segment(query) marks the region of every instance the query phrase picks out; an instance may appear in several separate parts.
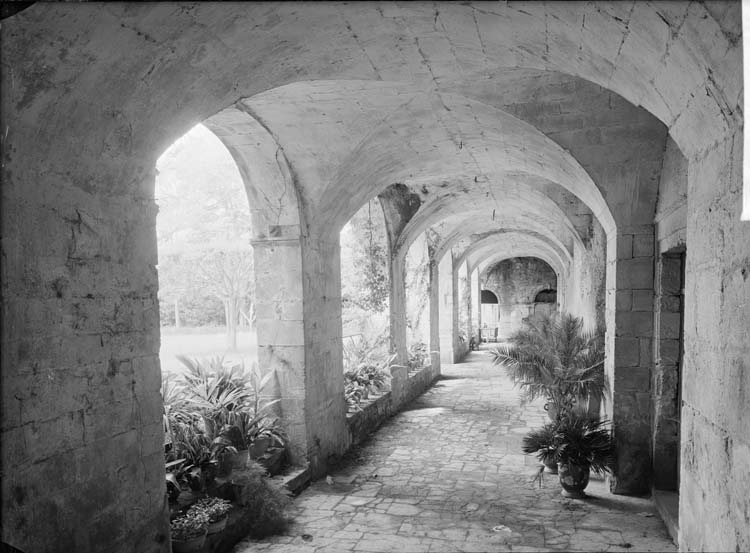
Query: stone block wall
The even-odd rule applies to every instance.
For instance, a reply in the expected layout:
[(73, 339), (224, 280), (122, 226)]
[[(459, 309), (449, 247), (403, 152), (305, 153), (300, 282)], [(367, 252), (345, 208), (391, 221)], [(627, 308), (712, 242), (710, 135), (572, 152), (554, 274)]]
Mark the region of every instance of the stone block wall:
[(750, 295), (750, 224), (740, 220), (742, 180), (742, 130), (737, 129), (723, 141), (708, 146), (702, 152), (688, 156), (688, 203), (685, 308), (685, 348), (681, 424), (680, 513), (680, 548), (689, 551), (712, 550), (750, 550), (750, 426), (750, 326), (748, 322), (748, 299)]
[(683, 342), (683, 314), (684, 260), (687, 218), (687, 161), (672, 138), (667, 137), (659, 188), (659, 196), (655, 218), (657, 253), (654, 286), (654, 332), (651, 392), (651, 418), (653, 473), (653, 487), (658, 490), (679, 491), (679, 472), (681, 389), (681, 365)]
[(589, 228), (589, 232), (586, 242), (582, 244), (574, 243), (572, 268), (565, 295), (566, 299), (564, 310), (584, 320), (584, 330), (592, 331), (598, 327), (604, 328), (606, 253), (607, 236), (601, 225), (596, 219), (592, 219)]
[(611, 490), (616, 493), (644, 494), (649, 492), (651, 485), (650, 434), (650, 385), (652, 354), (653, 320), (654, 239), (652, 225), (618, 230), (614, 315), (615, 331), (610, 338), (613, 343), (612, 357), (609, 361), (613, 370), (608, 375), (612, 391), (612, 401), (608, 407), (613, 424), (618, 455), (616, 476), (611, 483)]
[[(2, 541), (23, 551), (163, 551), (168, 547), (169, 533), (164, 484), (162, 408), (160, 385), (155, 219), (151, 175), (128, 191), (112, 184), (109, 195), (96, 194), (83, 178), (71, 171), (67, 174), (3, 171), (2, 200), (2, 374)], [(28, 168), (40, 166), (33, 147), (15, 159)], [(130, 534), (129, 529), (140, 528), (137, 537)], [(83, 159), (77, 167), (85, 172)]]
[(481, 278), (481, 288), (492, 291), (498, 297), (498, 321), (481, 321), (489, 327), (499, 326), (498, 339), (503, 340), (522, 327), (522, 320), (534, 314), (534, 300), (537, 293), (543, 290), (549, 289), (558, 290), (557, 274), (548, 264), (540, 259), (532, 257), (523, 257), (504, 260), (486, 269)]
[(391, 367), (392, 376), (391, 385), (391, 390), (365, 404), (361, 410), (347, 415), (347, 426), (351, 444), (355, 445), (364, 441), (374, 432), (389, 418), (394, 415), (431, 387), (440, 375), (439, 367), (432, 364), (415, 371), (407, 372), (406, 367), (398, 365)]
[(349, 446), (346, 440), (345, 400), (343, 394), (343, 374), (340, 271), (340, 253), (338, 237), (333, 240), (307, 237), (303, 240), (302, 257), (304, 300), (305, 356), (305, 421), (307, 433), (307, 458), (314, 478), (324, 474), (329, 458), (340, 456)]

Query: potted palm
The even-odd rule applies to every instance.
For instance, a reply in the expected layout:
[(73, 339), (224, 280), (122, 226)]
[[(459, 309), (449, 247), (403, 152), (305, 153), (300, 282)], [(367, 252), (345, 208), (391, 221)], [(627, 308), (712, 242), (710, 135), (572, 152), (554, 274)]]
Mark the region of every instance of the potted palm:
[(552, 474), (558, 474), (556, 454), (555, 431), (555, 427), (554, 423), (548, 423), (538, 429), (531, 430), (522, 440), (522, 451), (527, 454), (535, 454), (544, 467), (539, 470), (545, 469)]
[(201, 511), (188, 511), (188, 512), (173, 519), (170, 524), (170, 530), (172, 542), (172, 550), (176, 553), (193, 553), (201, 550), (205, 543), (209, 521), (209, 516), (205, 513)]
[(208, 497), (200, 500), (190, 507), (187, 513), (204, 513), (208, 518), (208, 524), (207, 531), (208, 535), (217, 533), (224, 529), (227, 523), (229, 511), (231, 510), (232, 506), (230, 501), (215, 497)]
[(541, 397), (546, 399), (545, 409), (553, 421), (561, 414), (575, 409), (586, 410), (592, 413), (598, 412), (599, 405), (604, 399), (606, 384), (604, 372), (603, 334), (583, 331), (583, 320), (569, 314), (552, 314), (531, 319), (523, 329), (516, 332), (510, 339), (510, 345), (491, 350), (494, 364), (504, 366), (510, 377), (521, 390), (521, 398), (524, 403)]
[(540, 460), (553, 459), (557, 462), (560, 482), (563, 489), (562, 494), (567, 497), (576, 498), (586, 498), (584, 491), (589, 481), (590, 471), (600, 474), (610, 471), (614, 461), (614, 442), (606, 422), (597, 416), (579, 412), (567, 412), (540, 429), (531, 431), (524, 437), (522, 449), (526, 453), (536, 453)]

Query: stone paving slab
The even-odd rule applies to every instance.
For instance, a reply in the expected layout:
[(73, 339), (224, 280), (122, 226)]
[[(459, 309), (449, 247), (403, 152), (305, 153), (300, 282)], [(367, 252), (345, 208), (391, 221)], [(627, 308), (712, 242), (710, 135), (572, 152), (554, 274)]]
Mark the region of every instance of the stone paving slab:
[(351, 453), (347, 462), (330, 475), (334, 481), (318, 480), (293, 501), (294, 523), (286, 534), (259, 541), (247, 540), (237, 545), (233, 553), (411, 552), (566, 551), (676, 551), (650, 499), (610, 495), (603, 480), (592, 475), (585, 501), (562, 498), (557, 476), (546, 475), (540, 486), (531, 482), (538, 466), (536, 459), (520, 453), (521, 438), (528, 429), (542, 425), (547, 419), (540, 402), (521, 406), (516, 392), (502, 370), (491, 366), (487, 352), (472, 352), (465, 363), (443, 366), (443, 377), (411, 406), (388, 422), (370, 440)]

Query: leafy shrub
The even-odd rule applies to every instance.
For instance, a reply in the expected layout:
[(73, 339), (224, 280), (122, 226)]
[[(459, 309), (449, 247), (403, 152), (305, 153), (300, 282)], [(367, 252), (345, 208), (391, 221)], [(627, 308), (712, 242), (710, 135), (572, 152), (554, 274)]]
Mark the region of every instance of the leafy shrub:
[[(279, 401), (266, 401), (260, 398), (263, 390), (275, 373), (271, 372), (263, 376), (255, 366), (250, 372), (241, 365), (228, 365), (219, 357), (204, 361), (177, 356), (187, 370), (180, 377), (174, 378), (167, 374), (163, 376), (162, 393), (164, 404), (165, 430), (171, 439), (172, 447), (166, 454), (166, 461), (185, 459), (189, 465), (199, 466), (209, 462), (218, 462), (224, 456), (248, 445), (248, 442), (264, 423), (266, 410)], [(277, 420), (273, 428), (279, 427), (277, 433), (280, 437), (283, 433)]]
[(414, 370), (422, 368), (430, 363), (430, 358), (427, 346), (424, 342), (419, 341), (419, 342), (414, 343), (409, 347), (408, 354), (408, 361), (407, 363), (409, 370)]
[(379, 364), (369, 363), (362, 363), (355, 369), (346, 370), (344, 374), (345, 380), (345, 397), (347, 404), (350, 409), (358, 409), (361, 401), (373, 393), (381, 392), (387, 389), (390, 383), (391, 376), (389, 368), (394, 357), (391, 357), (387, 362)]
[(243, 491), (237, 502), (241, 511), (240, 524), (248, 530), (248, 535), (253, 538), (259, 539), (270, 535), (282, 533), (287, 529), (291, 520), (287, 513), (290, 501), (281, 489), (264, 477), (265, 469), (255, 461), (250, 460), (247, 464), (247, 470), (234, 479), (234, 483), (240, 485)]
[(214, 497), (208, 497), (198, 501), (189, 508), (187, 514), (204, 513), (208, 518), (210, 523), (217, 522), (226, 516), (232, 508), (231, 502), (225, 499)]
[(170, 524), (171, 536), (173, 540), (184, 541), (203, 535), (206, 531), (209, 523), (209, 517), (206, 513), (198, 511), (192, 512), (189, 511), (185, 514), (177, 517), (171, 520)]

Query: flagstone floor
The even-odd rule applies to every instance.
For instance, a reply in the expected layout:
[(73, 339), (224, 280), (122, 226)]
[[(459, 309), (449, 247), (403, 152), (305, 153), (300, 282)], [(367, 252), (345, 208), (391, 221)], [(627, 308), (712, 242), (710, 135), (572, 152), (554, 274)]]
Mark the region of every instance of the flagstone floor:
[(676, 551), (664, 525), (650, 500), (609, 494), (603, 480), (593, 477), (586, 491), (590, 498), (578, 501), (561, 497), (558, 477), (546, 474), (541, 485), (531, 482), (538, 466), (536, 460), (520, 453), (520, 440), (526, 431), (548, 420), (539, 402), (521, 408), (516, 391), (501, 369), (491, 366), (487, 351), (472, 352), (463, 364), (443, 366), (442, 377), (434, 387), (382, 427), (368, 442), (351, 453), (347, 462), (325, 479), (315, 482), (292, 502), (295, 522), (286, 534), (261, 541), (245, 540), (236, 546), (234, 553), (407, 552), (571, 551)]

